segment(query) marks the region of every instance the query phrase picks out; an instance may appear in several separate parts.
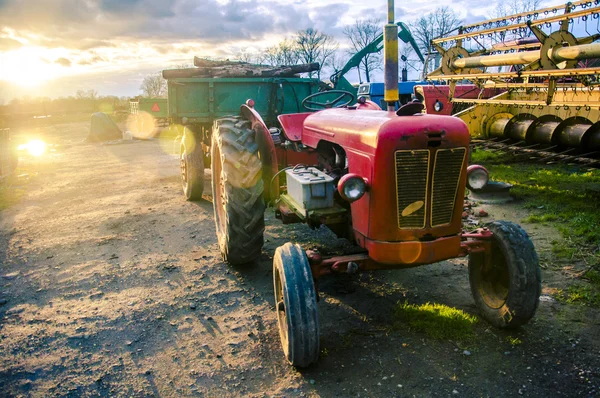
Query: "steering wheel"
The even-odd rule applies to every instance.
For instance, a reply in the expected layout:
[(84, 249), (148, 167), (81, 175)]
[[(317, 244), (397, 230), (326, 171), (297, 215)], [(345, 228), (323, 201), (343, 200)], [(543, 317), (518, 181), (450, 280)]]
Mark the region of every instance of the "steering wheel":
[[(318, 92), (308, 96), (302, 101), (302, 105), (305, 109), (313, 111), (318, 111), (323, 109), (336, 108), (341, 108), (346, 106), (353, 102), (355, 98), (354, 94), (350, 92), (342, 90), (330, 90), (328, 91)], [(341, 94), (332, 101), (321, 102), (314, 99), (320, 96), (330, 95), (331, 94)]]

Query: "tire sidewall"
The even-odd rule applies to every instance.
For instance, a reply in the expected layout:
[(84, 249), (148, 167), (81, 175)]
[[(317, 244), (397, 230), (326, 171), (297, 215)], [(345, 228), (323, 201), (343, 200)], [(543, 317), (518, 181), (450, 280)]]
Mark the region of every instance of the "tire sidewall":
[[(505, 257), (508, 272), (509, 286), (507, 297), (503, 305), (498, 308), (493, 308), (487, 305), (478, 288), (480, 283), (479, 276), (481, 264), (484, 260), (484, 254), (471, 255), (469, 261), (469, 277), (472, 293), (475, 301), (484, 318), (493, 325), (500, 328), (511, 328), (520, 326), (528, 321), (534, 314), (537, 309), (541, 287), (540, 280), (539, 262), (533, 244), (524, 230), (516, 224), (507, 222), (495, 222), (485, 225), (493, 232), (492, 244), (496, 245)], [(520, 243), (516, 245), (510, 240), (515, 240), (516, 237)]]
[[(289, 363), (299, 367), (305, 367), (317, 361), (320, 350), (319, 337), (320, 329), (316, 296), (316, 291), (309, 263), (305, 253), (299, 245), (288, 242), (284, 245), (277, 248), (274, 258), (274, 289), (278, 288), (276, 279), (279, 274), (283, 290), (283, 298), (286, 311), (285, 316), (287, 324), (287, 342), (282, 341), (283, 350)], [(283, 326), (279, 324), (278, 316), (278, 329)], [(290, 287), (294, 287), (294, 291), (290, 291)], [(275, 300), (278, 293), (275, 292)]]

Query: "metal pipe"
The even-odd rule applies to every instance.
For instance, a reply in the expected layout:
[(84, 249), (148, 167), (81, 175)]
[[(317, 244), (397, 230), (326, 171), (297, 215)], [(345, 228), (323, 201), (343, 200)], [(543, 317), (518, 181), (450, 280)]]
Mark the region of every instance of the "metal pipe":
[(398, 83), (398, 27), (394, 22), (394, 0), (388, 0), (388, 22), (385, 26), (384, 31), (384, 85), (385, 89), (384, 94), (384, 99), (387, 104), (387, 110), (395, 110), (395, 103), (399, 100)]
[[(471, 68), (494, 66), (502, 66), (526, 64), (540, 60), (540, 49), (535, 51), (527, 51), (514, 53), (460, 58), (454, 59), (451, 63), (452, 68), (456, 69)], [(556, 48), (551, 50), (549, 55), (552, 60), (557, 63), (567, 60), (580, 60), (598, 58), (600, 57), (600, 43), (588, 44)]]
[(574, 46), (569, 46), (565, 47), (555, 48), (551, 50), (549, 56), (556, 62), (560, 62), (570, 60), (580, 60), (585, 59), (600, 58), (600, 43), (592, 43), (590, 44), (586, 44)]

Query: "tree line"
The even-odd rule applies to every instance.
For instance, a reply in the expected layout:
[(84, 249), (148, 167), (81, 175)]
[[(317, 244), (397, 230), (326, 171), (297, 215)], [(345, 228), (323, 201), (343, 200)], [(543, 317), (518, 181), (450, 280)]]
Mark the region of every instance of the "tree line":
[(106, 96), (99, 96), (96, 90), (77, 90), (75, 94), (67, 97), (61, 97), (54, 99), (47, 97), (36, 97), (24, 96), (20, 98), (14, 98), (8, 104), (0, 106), (0, 116), (7, 115), (30, 115), (41, 116), (76, 113), (91, 113), (99, 111), (111, 113), (114, 112), (128, 112), (130, 97)]

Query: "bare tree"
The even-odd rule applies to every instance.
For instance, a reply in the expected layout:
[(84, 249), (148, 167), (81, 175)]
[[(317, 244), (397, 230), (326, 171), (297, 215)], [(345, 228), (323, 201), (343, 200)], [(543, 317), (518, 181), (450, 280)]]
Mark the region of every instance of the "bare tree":
[[(316, 62), (320, 64), (320, 69), (316, 73), (319, 80), (321, 76), (321, 70), (336, 51), (338, 47), (338, 43), (334, 40), (332, 36), (322, 33), (315, 29), (311, 28), (308, 28), (304, 30), (298, 31), (294, 38), (295, 43), (296, 43), (299, 60), (304, 63), (312, 63)], [(313, 72), (309, 72), (309, 77), (313, 77)]]
[(236, 59), (242, 62), (253, 63), (260, 63), (260, 61), (257, 53), (248, 51), (244, 49), (238, 52), (236, 56)]
[[(493, 18), (499, 18), (510, 15), (522, 13), (535, 10), (541, 7), (542, 1), (540, 0), (508, 0), (497, 3)], [(501, 36), (501, 40), (508, 40), (521, 39), (532, 36), (532, 33), (530, 29), (524, 28), (526, 29), (517, 29), (516, 32), (506, 32), (506, 34)], [(508, 26), (508, 21), (503, 24)]]
[(436, 38), (448, 36), (462, 24), (458, 14), (452, 10), (447, 6), (439, 7), (434, 11), (419, 18), (411, 24), (410, 29), (417, 44), (423, 53), (425, 53), (425, 61), (422, 74), (424, 80), (429, 70), (429, 61), (435, 56), (433, 47), (431, 44), (431, 40)]
[(493, 17), (497, 18), (509, 15), (527, 12), (528, 11), (532, 11), (540, 8), (542, 1), (540, 0), (505, 0), (498, 3)]
[(93, 100), (97, 99), (98, 95), (97, 91), (93, 89), (83, 90), (80, 89), (76, 91), (76, 98), (79, 99), (86, 99)]
[[(347, 37), (351, 44), (351, 52), (356, 53), (362, 49), (376, 38), (382, 34), (382, 24), (380, 19), (372, 18), (366, 19), (358, 20), (352, 25), (345, 27), (343, 33)], [(362, 82), (360, 71), (362, 70), (365, 74), (365, 78), (366, 82), (370, 82), (372, 72), (382, 68), (382, 59), (380, 54), (376, 53), (371, 53), (364, 56), (358, 69), (359, 80)]]
[(297, 45), (293, 40), (286, 38), (277, 44), (266, 49), (263, 54), (263, 61), (272, 66), (289, 65), (294, 65), (298, 63), (299, 59), (299, 55)]
[(161, 73), (155, 73), (145, 77), (142, 82), (140, 89), (145, 97), (156, 98), (165, 97), (167, 92), (167, 87), (166, 82), (162, 77)]
[(344, 67), (347, 62), (349, 58), (348, 57), (346, 53), (339, 50), (335, 52), (334, 52), (329, 59), (327, 66), (329, 66), (333, 74), (337, 73), (339, 71)]

